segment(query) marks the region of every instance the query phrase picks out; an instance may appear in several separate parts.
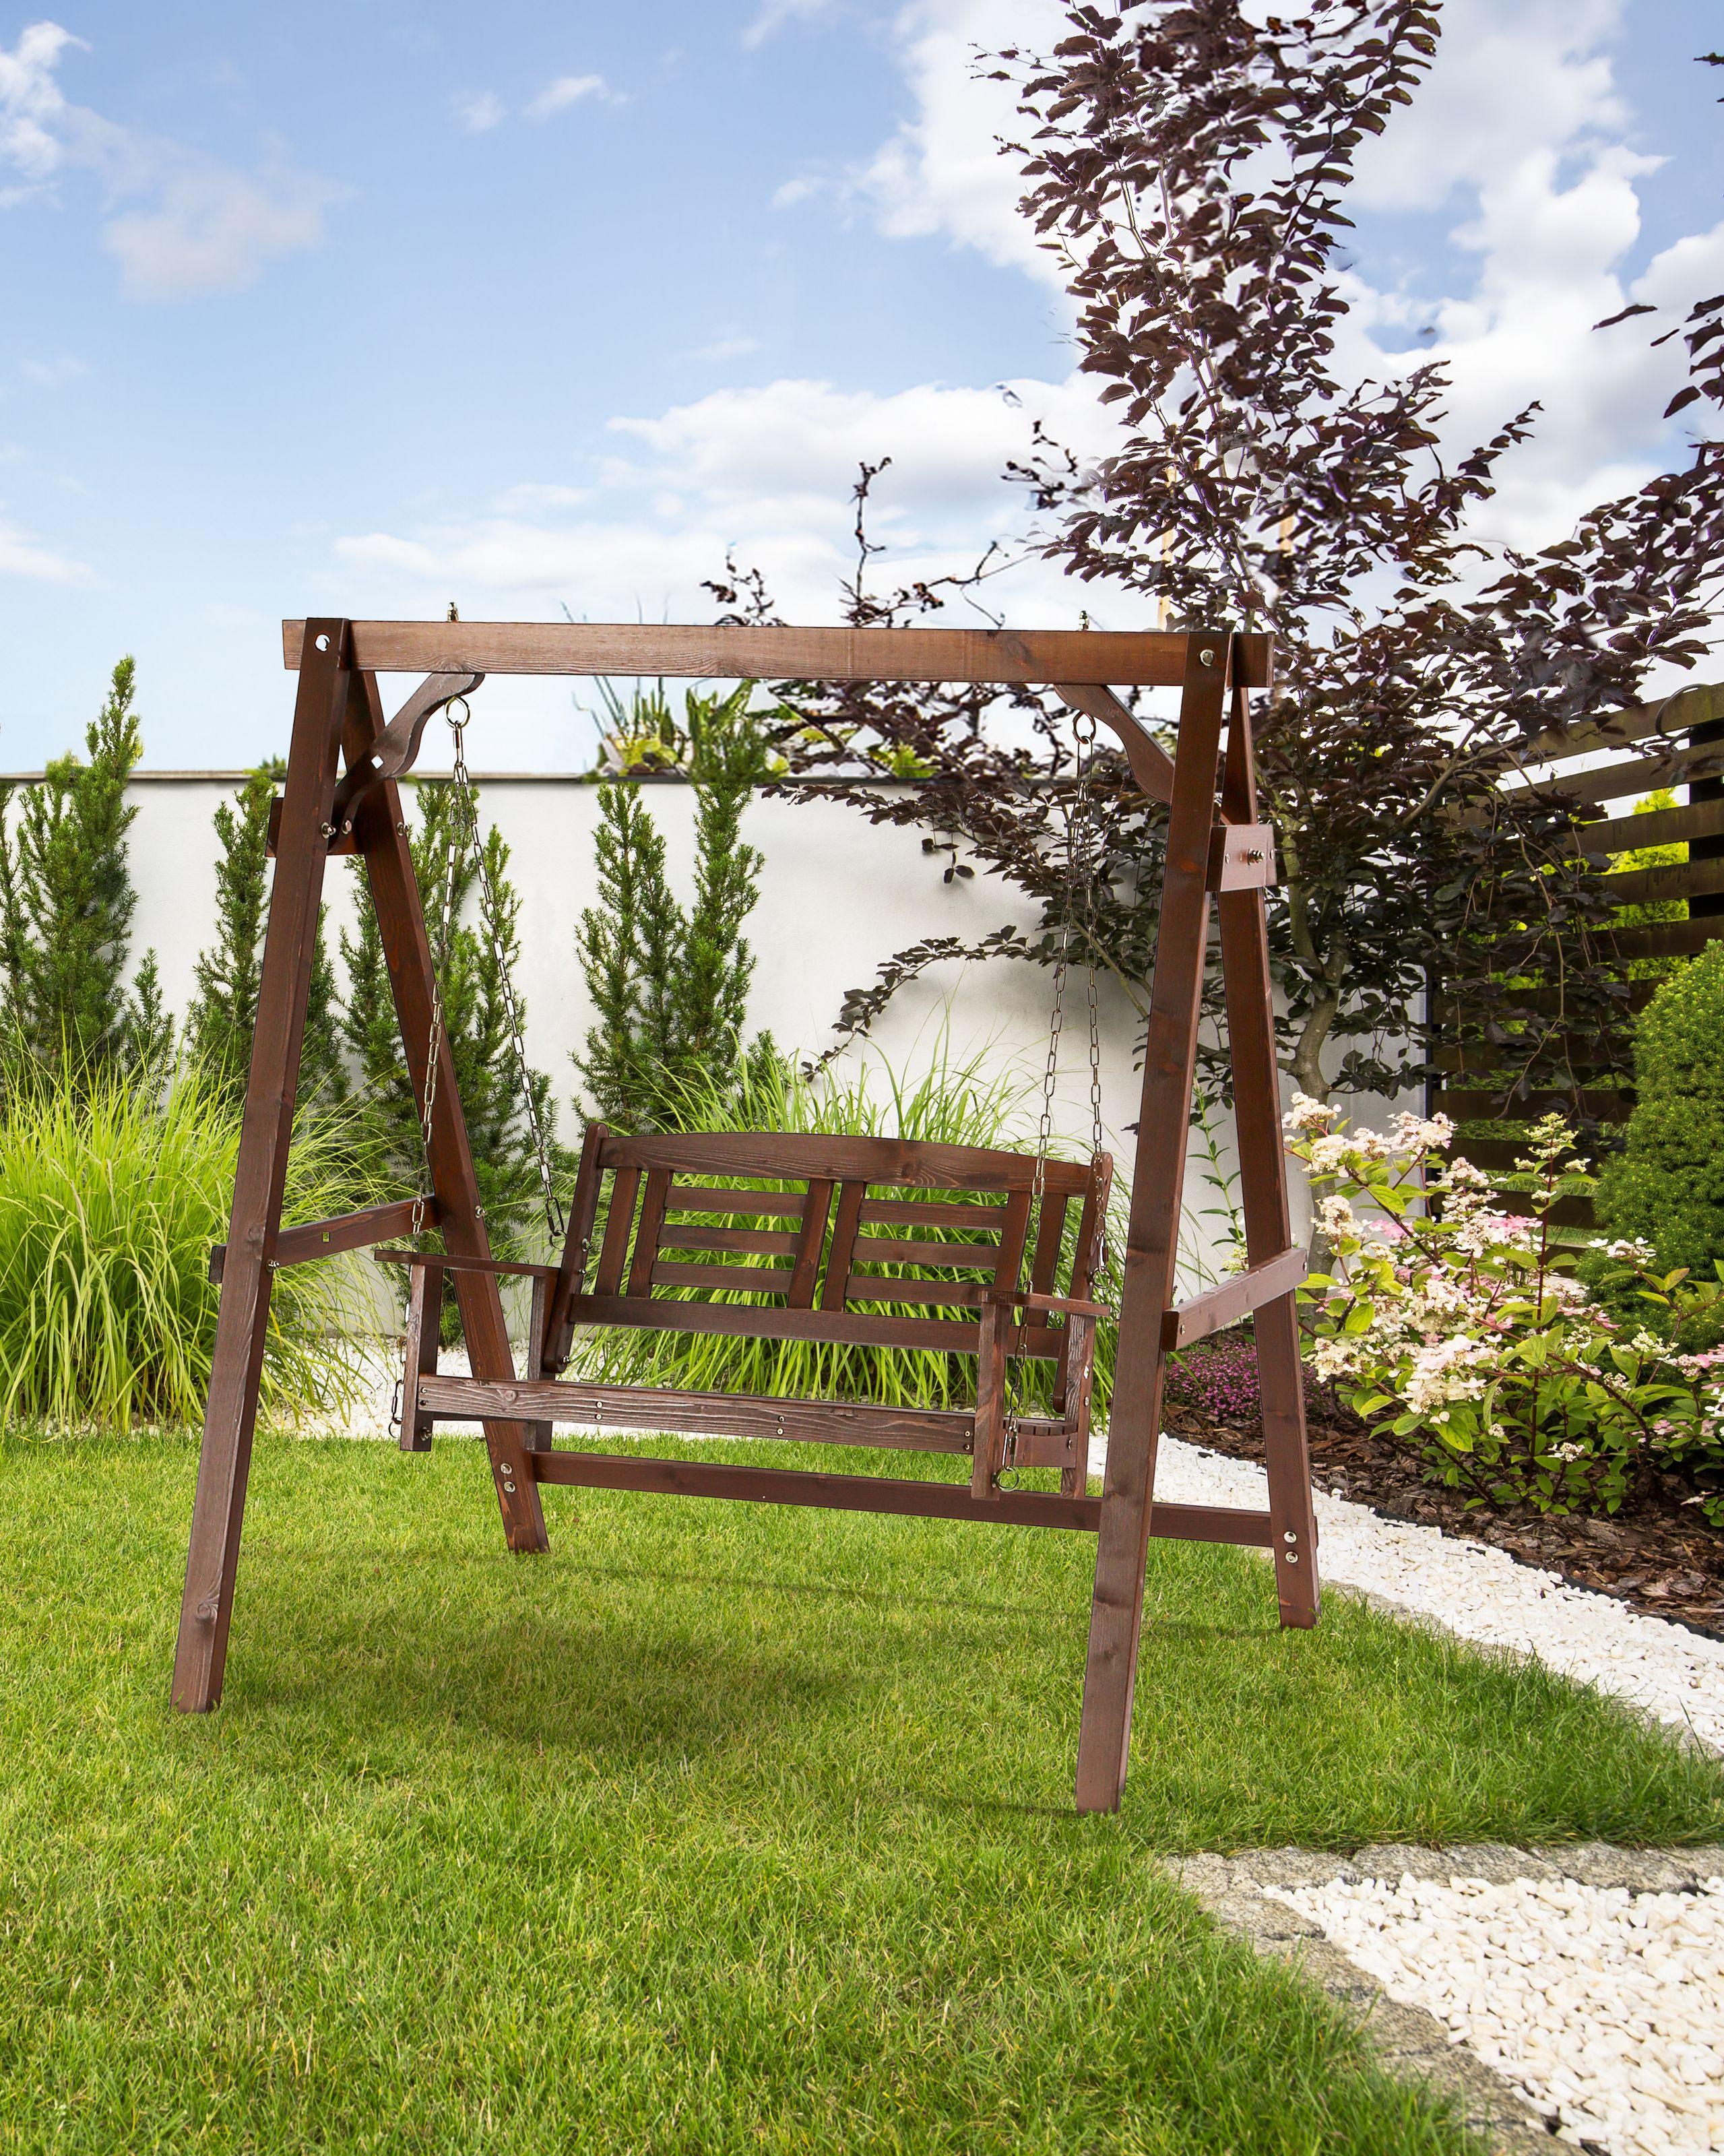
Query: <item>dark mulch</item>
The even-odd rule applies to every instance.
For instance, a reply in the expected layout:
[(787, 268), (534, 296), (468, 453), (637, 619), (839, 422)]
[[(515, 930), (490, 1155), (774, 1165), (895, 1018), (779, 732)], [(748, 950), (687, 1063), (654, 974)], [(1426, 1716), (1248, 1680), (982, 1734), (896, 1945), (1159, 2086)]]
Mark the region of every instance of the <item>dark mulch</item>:
[[(1344, 1411), (1332, 1416), (1315, 1407), (1310, 1422), (1314, 1481), (1322, 1491), (1367, 1503), (1385, 1516), (1427, 1523), (1504, 1549), (1522, 1562), (1549, 1570), (1578, 1585), (1609, 1594), (1648, 1614), (1670, 1619), (1714, 1637), (1724, 1638), (1724, 1534), (1680, 1501), (1689, 1491), (1674, 1480), (1639, 1491), (1614, 1517), (1545, 1517), (1521, 1507), (1495, 1513), (1468, 1503), (1463, 1493), (1423, 1481), (1419, 1466), (1388, 1437), (1374, 1434)], [(1166, 1426), (1176, 1435), (1230, 1456), (1261, 1460), (1260, 1424), (1219, 1422), (1187, 1404), (1168, 1403)]]

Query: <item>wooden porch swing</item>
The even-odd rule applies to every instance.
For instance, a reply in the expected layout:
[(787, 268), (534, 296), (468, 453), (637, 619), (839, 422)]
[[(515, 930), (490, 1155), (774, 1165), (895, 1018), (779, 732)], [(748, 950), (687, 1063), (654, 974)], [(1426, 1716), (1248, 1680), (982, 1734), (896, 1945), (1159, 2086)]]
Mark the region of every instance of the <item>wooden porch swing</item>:
[[(229, 1237), (212, 1260), (222, 1292), (173, 1680), (176, 1705), (196, 1712), (219, 1703), (273, 1273), (281, 1266), (364, 1247), (410, 1273), (400, 1442), (423, 1450), (438, 1420), (480, 1419), (509, 1548), (548, 1548), (539, 1491), (547, 1483), (1060, 1527), (1099, 1538), (1075, 1784), (1080, 1810), (1116, 1809), (1125, 1779), (1148, 1540), (1166, 1536), (1268, 1548), (1284, 1626), (1315, 1624), (1319, 1589), (1294, 1298), (1306, 1262), (1291, 1242), (1280, 1128), (1263, 889), (1273, 877), (1274, 837), (1257, 817), (1248, 692), (1270, 685), (1270, 640), (1245, 634), (385, 623), (327, 619), (284, 624), (285, 661), (300, 674)], [(1171, 811), (1135, 1170), (1119, 1296), (1120, 1333), (1102, 1495), (1086, 1494), (1090, 1400), (1111, 1168), (1096, 1122), (1090, 1160), (1074, 1163), (1035, 1155), (891, 1138), (739, 1132), (629, 1137), (588, 1126), (558, 1263), (529, 1266), (491, 1259), (398, 792), (428, 721), (494, 673), (1030, 684), (1050, 687), (1087, 726), (1117, 735), (1138, 785)], [(345, 851), (364, 858), (424, 1140), (429, 1188), (414, 1199), (288, 1228), (280, 1218), (325, 860)], [(941, 1352), (977, 1358), (974, 1407), (923, 1409), (565, 1379), (577, 1330), (633, 1328)], [(1270, 1492), (1265, 1511), (1157, 1503), (1152, 1494), (1166, 1354), (1255, 1312)], [(1183, 1180), (1211, 897), (1219, 915), (1247, 1244), (1247, 1269), (1183, 1304), (1172, 1301)], [(880, 1477), (555, 1449), (557, 1424), (870, 1445), (967, 1456), (968, 1482)], [(1170, 759), (1108, 685), (1180, 686), (1177, 752)], [(454, 1285), (473, 1375), (439, 1372), (439, 1322), (446, 1280)], [(500, 1276), (533, 1282), (525, 1367), (517, 1373), (505, 1326)], [(1049, 1405), (1039, 1414), (1014, 1406), (1011, 1367), (1020, 1359), (1053, 1364)], [(423, 670), (428, 677), (386, 725), (376, 675)], [(1059, 1469), (1060, 1491), (1003, 1487), (1004, 1475), (1028, 1466)], [(429, 1225), (441, 1231), (439, 1253), (376, 1247)], [(476, 844), (459, 722), (454, 720), (460, 814)]]

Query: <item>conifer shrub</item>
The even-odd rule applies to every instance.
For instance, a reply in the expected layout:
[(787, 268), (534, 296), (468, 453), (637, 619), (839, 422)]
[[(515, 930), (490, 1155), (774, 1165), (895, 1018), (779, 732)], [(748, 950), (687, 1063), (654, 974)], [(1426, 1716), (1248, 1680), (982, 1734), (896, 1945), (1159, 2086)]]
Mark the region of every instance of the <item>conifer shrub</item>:
[(134, 662), (128, 656), (115, 666), (104, 707), (85, 731), (86, 762), (72, 753), (49, 762), (38, 783), (0, 788), (0, 993), (9, 1056), (48, 1070), (94, 1075), (112, 1063), (160, 1068), (170, 1052), (172, 1030), (162, 1006), (154, 954), (146, 952), (131, 995), (124, 985), (136, 898), (129, 872), (127, 838), (137, 810), (126, 800), (126, 784), (141, 754)]
[(1663, 984), (1639, 1020), (1634, 1040), (1634, 1100), (1622, 1151), (1602, 1164), (1595, 1203), (1599, 1221), (1615, 1235), (1644, 1240), (1665, 1270), (1682, 1265), (1709, 1278), (1724, 1254), (1724, 944), (1712, 944)]

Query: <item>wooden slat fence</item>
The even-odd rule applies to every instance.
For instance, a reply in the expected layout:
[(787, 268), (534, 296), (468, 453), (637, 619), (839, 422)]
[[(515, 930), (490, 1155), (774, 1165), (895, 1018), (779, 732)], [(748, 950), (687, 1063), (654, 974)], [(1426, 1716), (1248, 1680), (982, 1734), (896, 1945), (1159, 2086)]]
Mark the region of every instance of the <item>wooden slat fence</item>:
[[(1653, 846), (1686, 844), (1687, 860), (1667, 865), (1622, 870), (1609, 860), (1599, 871), (1602, 887), (1624, 907), (1675, 901), (1687, 917), (1622, 927), (1612, 939), (1632, 1011), (1645, 1008), (1659, 983), (1629, 976), (1634, 961), (1690, 955), (1724, 936), (1724, 684), (1697, 685), (1670, 697), (1541, 737), (1528, 750), (1528, 767), (1552, 767), (1540, 785), (1574, 803), (1575, 850), (1612, 856)], [(1460, 1122), (1526, 1122), (1555, 1109), (1607, 1125), (1625, 1122), (1634, 1102), (1629, 1070), (1597, 1044), (1573, 1038), (1565, 1045), (1584, 1082), (1575, 1091), (1534, 1095), (1508, 1101), (1487, 1088), (1494, 1059), (1481, 1045), (1439, 1045), (1433, 1057), (1445, 1075), (1427, 1092), (1430, 1112), (1444, 1111)], [(1465, 1137), (1455, 1148), (1486, 1173), (1511, 1173), (1523, 1139)], [(1573, 1196), (1560, 1201), (1552, 1216), (1563, 1225), (1593, 1225), (1591, 1199)], [(1629, 811), (1632, 800), (1665, 787), (1679, 793), (1679, 806), (1636, 815)], [(1466, 1014), (1438, 1001), (1436, 1020)], [(1527, 1002), (1552, 1008), (1542, 995)]]

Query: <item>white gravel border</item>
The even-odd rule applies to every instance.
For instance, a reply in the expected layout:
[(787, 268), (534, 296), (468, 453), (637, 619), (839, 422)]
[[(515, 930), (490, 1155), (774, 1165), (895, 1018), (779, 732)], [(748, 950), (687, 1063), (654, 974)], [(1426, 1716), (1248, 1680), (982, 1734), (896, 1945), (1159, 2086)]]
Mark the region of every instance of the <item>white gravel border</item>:
[(1337, 1878), (1319, 1885), (1262, 1887), (1262, 1892), (1308, 1917), (1392, 1999), (1426, 2010), (1499, 2075), (1567, 2142), (1610, 2150), (1612, 2156), (1710, 2156), (1724, 2144), (1724, 1878), (1707, 1878), (1693, 1892), (1634, 1892), (1561, 1879)]
[[(1537, 1656), (1549, 1666), (1620, 1697), (1658, 1721), (1686, 1731), (1711, 1750), (1724, 1751), (1724, 1643), (1642, 1614), (1613, 1597), (1564, 1583), (1557, 1574), (1520, 1563), (1503, 1551), (1449, 1534), (1434, 1526), (1385, 1519), (1361, 1502), (1317, 1494), (1320, 1579), (1366, 1592), (1476, 1644)], [(1164, 1435), (1159, 1448), (1156, 1494), (1164, 1501), (1263, 1507), (1268, 1501), (1262, 1468)], [(1091, 1472), (1099, 1472), (1106, 1445), (1092, 1453)]]

